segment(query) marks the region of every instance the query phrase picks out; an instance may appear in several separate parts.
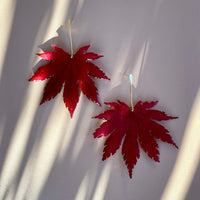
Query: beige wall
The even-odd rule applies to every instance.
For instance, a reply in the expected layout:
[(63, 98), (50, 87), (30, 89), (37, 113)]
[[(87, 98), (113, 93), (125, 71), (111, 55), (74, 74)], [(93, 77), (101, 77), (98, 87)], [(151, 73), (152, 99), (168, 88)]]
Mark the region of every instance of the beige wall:
[[(74, 51), (84, 44), (91, 44), (90, 50), (105, 56), (96, 62), (113, 81), (96, 80), (101, 103), (119, 99), (129, 104), (129, 81), (123, 74), (132, 73), (134, 81), (133, 100), (160, 100), (157, 108), (165, 111), (171, 115), (179, 115), (179, 119), (164, 123), (180, 148), (190, 114), (190, 113), (199, 89), (200, 61), (200, 1), (196, 0), (73, 0), (12, 0), (1, 0), (0, 5), (0, 60), (0, 73), (1, 77), (0, 88), (0, 199), (35, 200), (90, 200), (157, 200), (162, 198), (170, 176), (173, 171), (179, 153), (182, 149), (177, 150), (170, 145), (160, 142), (160, 164), (149, 159), (141, 150), (141, 157), (133, 171), (133, 179), (129, 179), (128, 172), (120, 154), (120, 150), (106, 161), (101, 161), (103, 140), (94, 140), (92, 134), (99, 124), (97, 120), (90, 118), (105, 109), (89, 101), (86, 97), (82, 94), (72, 120), (64, 106), (61, 95), (39, 107), (39, 103), (44, 83), (31, 83), (27, 81), (33, 70), (39, 66), (38, 58), (34, 55), (40, 51), (39, 46), (43, 49), (47, 50), (51, 44), (56, 44), (69, 51), (69, 40), (67, 28), (67, 20), (71, 18), (73, 45)], [(198, 166), (199, 152), (197, 147), (195, 162), (191, 162), (180, 176), (184, 177), (188, 168), (194, 164), (181, 197), (190, 200), (199, 200), (200, 170)], [(197, 134), (194, 138), (194, 144), (197, 139)], [(177, 185), (182, 183), (180, 179)]]

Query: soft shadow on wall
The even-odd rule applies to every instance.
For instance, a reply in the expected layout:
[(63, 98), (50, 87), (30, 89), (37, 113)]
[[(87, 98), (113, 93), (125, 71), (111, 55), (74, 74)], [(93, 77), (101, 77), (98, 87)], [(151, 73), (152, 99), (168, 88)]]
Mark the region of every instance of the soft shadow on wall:
[[(52, 179), (60, 181), (54, 191), (65, 191), (65, 187), (69, 187), (71, 191), (69, 198), (78, 200), (83, 199), (103, 199), (109, 182), (111, 170), (112, 158), (106, 163), (100, 162), (100, 156), (95, 159), (91, 166), (87, 163), (95, 156), (89, 150), (97, 151), (91, 138), (87, 138), (87, 133), (92, 123), (84, 124), (84, 119), (89, 113), (93, 113), (96, 105), (89, 105), (87, 100), (81, 96), (80, 102), (72, 120), (70, 119), (67, 111), (62, 104), (61, 95), (47, 104), (38, 108), (38, 105), (44, 84), (40, 83), (28, 84), (24, 78), (27, 77), (35, 61), (34, 55), (37, 49), (37, 45), (56, 35), (55, 30), (69, 18), (74, 18), (74, 13), (79, 14), (85, 1), (43, 1), (39, 4), (18, 0), (15, 7), (7, 4), (13, 17), (14, 21), (8, 23), (8, 28), (4, 31), (8, 38), (10, 37), (4, 45), (4, 53), (5, 57), (2, 65), (1, 96), (2, 101), (1, 106), (1, 144), (0, 149), (1, 155), (0, 160), (1, 166), (1, 183), (0, 198), (14, 199), (39, 199), (44, 188), (48, 191), (48, 184), (55, 183)], [(141, 73), (142, 61), (148, 52), (149, 33), (143, 35), (140, 39), (136, 47), (132, 44), (139, 39), (131, 40), (130, 48), (126, 50), (124, 61), (119, 65), (123, 74), (124, 67), (126, 72), (132, 72), (132, 68), (138, 76), (138, 81)], [(140, 61), (135, 63), (134, 70), (132, 66), (126, 67), (127, 61), (131, 55), (132, 49), (134, 49), (134, 60), (140, 56)], [(73, 180), (73, 172), (80, 171), (72, 185), (64, 186), (66, 178)], [(155, 12), (151, 12), (151, 17), (156, 15), (157, 6), (163, 1), (155, 1)], [(66, 199), (60, 194), (54, 194), (55, 199)], [(62, 175), (57, 171), (56, 167), (64, 172), (65, 177), (55, 177)], [(20, 8), (25, 6), (26, 10), (22, 13)], [(113, 75), (112, 79), (117, 79), (117, 72)], [(83, 164), (81, 157), (87, 155)], [(112, 90), (111, 86), (105, 93), (107, 94)], [(139, 27), (137, 32), (139, 34), (143, 27)], [(34, 23), (28, 23), (35, 17)], [(92, 148), (87, 148), (88, 143)], [(132, 29), (128, 35), (132, 35)], [(10, 59), (10, 55), (16, 55)], [(125, 97), (128, 91), (124, 91)], [(23, 45), (20, 41), (25, 41)], [(26, 57), (28, 59), (18, 59)], [(5, 0), (1, 2), (10, 2)], [(22, 31), (20, 35), (18, 31)], [(50, 172), (54, 172), (52, 176)]]

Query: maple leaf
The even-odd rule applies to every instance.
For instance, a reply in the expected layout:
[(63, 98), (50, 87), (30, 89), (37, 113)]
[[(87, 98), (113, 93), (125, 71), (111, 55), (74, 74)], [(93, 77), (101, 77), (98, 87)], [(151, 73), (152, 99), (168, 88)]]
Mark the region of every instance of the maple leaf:
[(132, 170), (140, 156), (139, 143), (141, 147), (148, 155), (148, 156), (158, 162), (159, 162), (159, 154), (158, 145), (155, 139), (159, 139), (163, 141), (171, 144), (178, 148), (172, 138), (168, 133), (169, 131), (164, 127), (160, 124), (155, 121), (159, 121), (172, 119), (176, 119), (178, 117), (172, 117), (167, 115), (162, 111), (150, 109), (158, 103), (158, 101), (146, 102), (137, 102), (135, 106), (133, 112), (130, 107), (124, 103), (118, 100), (117, 102), (104, 103), (112, 109), (108, 110), (94, 117), (95, 118), (107, 120), (99, 126), (93, 134), (95, 139), (104, 136), (108, 136), (106, 140), (104, 145), (103, 156), (102, 160), (104, 160), (117, 152), (123, 140), (122, 149), (123, 158), (128, 169), (130, 178), (132, 178)]
[(94, 60), (103, 56), (96, 54), (92, 52), (87, 52), (90, 45), (80, 48), (73, 57), (62, 49), (56, 46), (52, 46), (55, 51), (53, 52), (48, 51), (43, 53), (36, 54), (45, 60), (50, 62), (38, 68), (34, 75), (28, 81), (35, 81), (49, 79), (44, 89), (43, 97), (40, 104), (42, 104), (47, 101), (53, 99), (61, 90), (64, 86), (63, 98), (64, 102), (70, 113), (71, 117), (73, 116), (73, 113), (79, 100), (80, 90), (86, 95), (88, 99), (101, 105), (98, 99), (98, 91), (93, 80), (92, 81), (91, 77), (107, 79), (110, 80), (104, 73), (103, 71), (98, 68), (95, 64), (88, 61), (90, 60)]

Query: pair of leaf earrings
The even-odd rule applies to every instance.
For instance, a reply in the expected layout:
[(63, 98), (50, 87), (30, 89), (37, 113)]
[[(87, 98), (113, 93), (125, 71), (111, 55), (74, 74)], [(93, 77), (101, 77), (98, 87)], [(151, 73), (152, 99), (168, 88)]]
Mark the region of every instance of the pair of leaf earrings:
[[(163, 111), (150, 109), (158, 103), (158, 101), (146, 102), (138, 101), (133, 108), (132, 99), (132, 94), (131, 96), (131, 107), (121, 101), (104, 103), (111, 109), (100, 114), (94, 118), (107, 120), (99, 126), (93, 134), (94, 138), (107, 137), (104, 145), (103, 156), (102, 160), (104, 160), (112, 155), (116, 153), (122, 143), (122, 152), (125, 163), (128, 169), (130, 178), (132, 178), (132, 170), (140, 156), (139, 145), (140, 143), (141, 148), (147, 153), (149, 157), (159, 162), (159, 154), (158, 145), (155, 139), (159, 139), (163, 141), (171, 144), (178, 148), (172, 138), (168, 133), (169, 132), (165, 127), (155, 121), (168, 120), (178, 118), (166, 115)], [(101, 105), (98, 99), (98, 91), (91, 77), (97, 78), (101, 78), (110, 80), (103, 71), (90, 61), (103, 57), (92, 52), (87, 52), (90, 45), (82, 47), (74, 54), (73, 52), (71, 34), (70, 20), (68, 20), (68, 24), (71, 50), (71, 54), (56, 46), (52, 46), (55, 51), (48, 51), (37, 55), (49, 62), (46, 64), (38, 68), (29, 81), (35, 81), (49, 79), (45, 86), (42, 99), (40, 104), (41, 104), (55, 97), (61, 90), (64, 86), (63, 95), (63, 100), (70, 113), (72, 119), (74, 111), (79, 100), (80, 90), (86, 95), (88, 99), (100, 105)]]

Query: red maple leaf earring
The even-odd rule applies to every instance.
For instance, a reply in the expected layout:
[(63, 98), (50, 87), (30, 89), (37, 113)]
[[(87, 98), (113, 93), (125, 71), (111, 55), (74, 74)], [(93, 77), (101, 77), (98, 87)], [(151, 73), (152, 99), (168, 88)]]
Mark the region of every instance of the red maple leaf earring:
[(65, 104), (69, 111), (72, 119), (74, 111), (79, 100), (80, 90), (86, 95), (88, 99), (100, 105), (101, 105), (98, 99), (98, 91), (93, 80), (92, 81), (91, 77), (107, 79), (111, 80), (104, 74), (105, 73), (89, 60), (94, 60), (103, 56), (99, 55), (92, 52), (87, 52), (90, 45), (85, 46), (80, 48), (75, 54), (73, 52), (70, 21), (69, 19), (68, 21), (69, 34), (70, 40), (71, 54), (67, 53), (62, 49), (56, 46), (52, 46), (55, 51), (48, 51), (43, 53), (37, 54), (39, 56), (43, 59), (50, 62), (38, 68), (37, 70), (29, 80), (30, 81), (35, 81), (49, 79), (44, 89), (43, 97), (40, 104), (52, 99), (61, 91), (62, 87), (64, 87), (63, 95), (63, 99)]
[(168, 133), (169, 131), (163, 126), (155, 121), (159, 121), (173, 119), (178, 118), (169, 116), (163, 112), (158, 110), (150, 109), (158, 103), (158, 101), (146, 102), (138, 101), (133, 107), (132, 96), (132, 76), (130, 73), (130, 94), (131, 104), (130, 108), (127, 104), (118, 100), (115, 102), (105, 102), (106, 105), (111, 108), (103, 113), (98, 115), (93, 118), (103, 119), (107, 121), (103, 123), (96, 130), (93, 134), (95, 139), (103, 136), (107, 136), (107, 138), (104, 145), (103, 156), (102, 160), (104, 160), (117, 152), (123, 140), (122, 149), (123, 158), (128, 169), (130, 178), (132, 178), (132, 170), (137, 162), (140, 156), (139, 145), (140, 143), (141, 148), (147, 153), (149, 157), (153, 159), (157, 162), (159, 162), (159, 154), (158, 145), (155, 139), (159, 139), (163, 141), (171, 144), (178, 148), (178, 147), (172, 139), (172, 138)]

